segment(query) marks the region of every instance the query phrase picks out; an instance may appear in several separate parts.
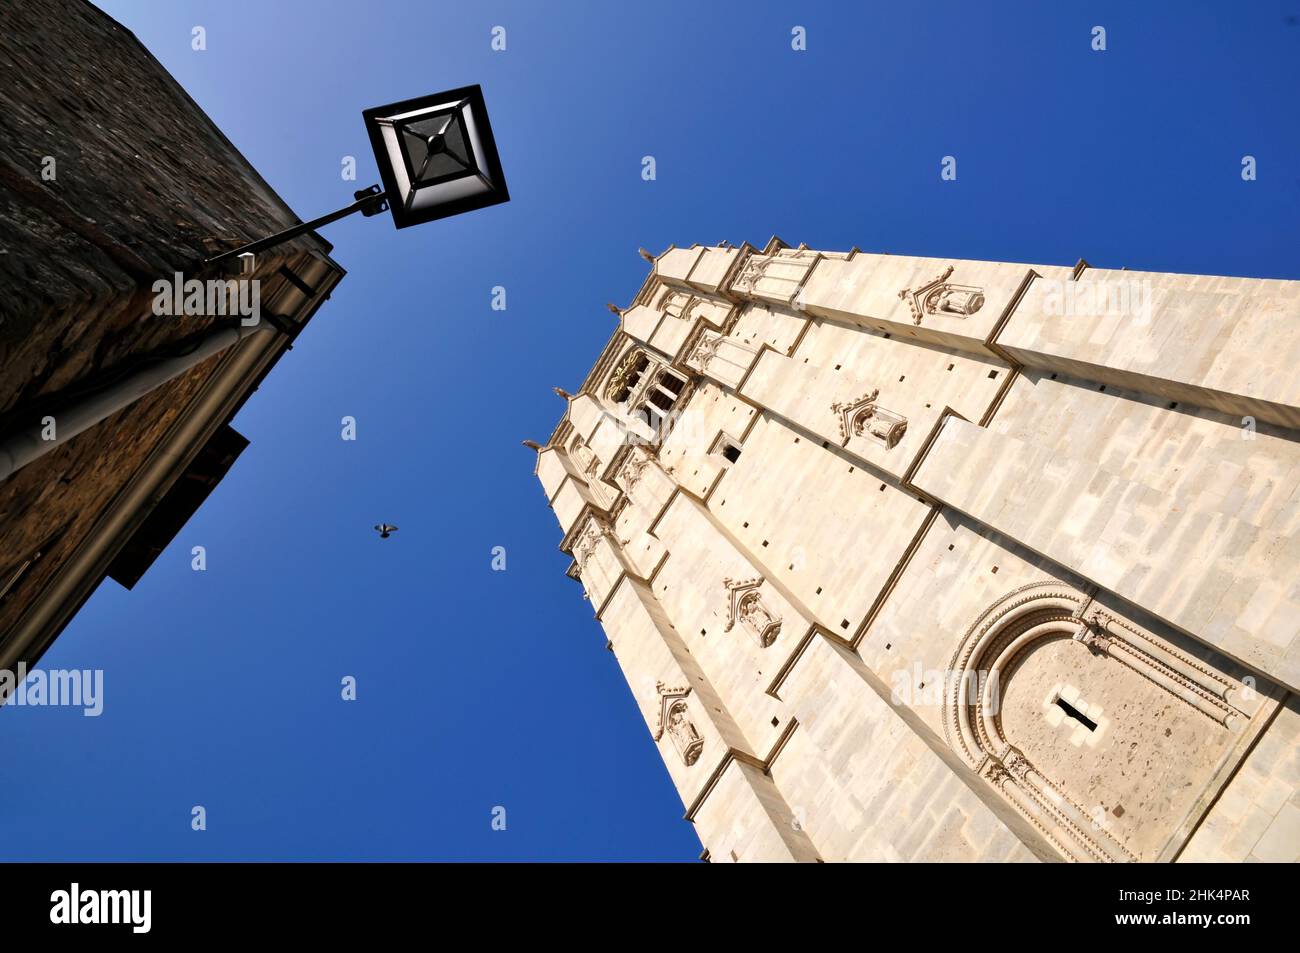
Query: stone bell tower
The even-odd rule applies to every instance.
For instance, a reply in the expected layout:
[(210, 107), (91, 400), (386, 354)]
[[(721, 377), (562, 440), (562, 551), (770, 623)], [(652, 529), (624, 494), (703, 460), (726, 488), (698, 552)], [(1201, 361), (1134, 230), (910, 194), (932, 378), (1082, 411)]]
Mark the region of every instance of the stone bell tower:
[(793, 249), (774, 237), (766, 246), (673, 248), (650, 258), (654, 266), (599, 359), (536, 454), (536, 469), (580, 581), (710, 860), (748, 860), (1291, 860), (1300, 850), (1300, 374), (1300, 282), (953, 260)]

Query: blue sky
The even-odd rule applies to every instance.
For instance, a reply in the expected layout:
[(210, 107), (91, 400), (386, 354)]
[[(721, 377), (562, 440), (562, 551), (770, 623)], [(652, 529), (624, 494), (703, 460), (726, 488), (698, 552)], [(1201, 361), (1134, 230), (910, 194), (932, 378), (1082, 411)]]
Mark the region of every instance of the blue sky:
[[(694, 860), (700, 848), (613, 658), (556, 545), (561, 535), (519, 440), (546, 438), (564, 408), (552, 385), (575, 391), (614, 326), (604, 301), (627, 305), (646, 273), (636, 248), (751, 240), (925, 255), (1218, 274), (1300, 278), (1300, 142), (1293, 101), (1300, 74), (1300, 0), (1212, 3), (833, 4), (480, 4), (104, 0), (99, 4), (136, 34), (301, 217), (346, 205), (353, 190), (378, 179), (360, 118), (362, 108), (469, 83), (482, 84), (512, 195), (510, 204), (398, 232), (386, 218), (343, 220), (324, 231), (350, 275), (234, 422), (252, 446), (132, 593), (106, 582), (43, 659), (42, 667), (103, 668), (106, 709), (95, 719), (70, 709), (0, 708), (0, 858), (31, 860), (445, 859)], [(358, 441), (339, 440), (342, 416), (357, 417)], [(358, 701), (339, 700), (342, 676), (357, 677)], [(208, 571), (190, 570), (191, 546), (207, 547)], [(343, 156), (358, 157), (358, 182), (340, 180)], [(1242, 182), (1241, 156), (1256, 156), (1259, 180)], [(384, 519), (402, 528), (382, 543), (369, 528)], [(942, 156), (957, 157), (957, 181), (940, 181)], [(807, 52), (790, 50), (792, 26), (807, 28)], [(506, 546), (508, 571), (490, 570), (492, 547)], [(191, 831), (192, 806), (207, 808), (208, 830)], [(1090, 49), (1092, 26), (1107, 28), (1107, 51)], [(506, 52), (489, 49), (494, 25), (507, 28)], [(507, 311), (490, 310), (494, 285), (507, 288)], [(189, 48), (194, 25), (206, 27), (207, 50)], [(656, 157), (657, 180), (641, 180), (644, 155)], [(507, 830), (491, 830), (496, 805), (506, 807)]]

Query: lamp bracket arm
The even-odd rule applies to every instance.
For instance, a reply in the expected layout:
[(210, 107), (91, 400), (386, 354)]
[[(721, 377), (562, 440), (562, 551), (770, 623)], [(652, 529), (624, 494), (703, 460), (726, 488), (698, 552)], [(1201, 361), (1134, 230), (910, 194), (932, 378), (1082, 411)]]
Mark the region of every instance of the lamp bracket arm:
[(236, 258), (244, 254), (254, 254), (276, 246), (321, 227), (351, 215), (359, 211), (368, 218), (388, 210), (388, 197), (378, 184), (354, 192), (354, 203), (310, 221), (299, 224), (270, 236), (227, 251), (199, 262), (199, 267), (210, 267)]

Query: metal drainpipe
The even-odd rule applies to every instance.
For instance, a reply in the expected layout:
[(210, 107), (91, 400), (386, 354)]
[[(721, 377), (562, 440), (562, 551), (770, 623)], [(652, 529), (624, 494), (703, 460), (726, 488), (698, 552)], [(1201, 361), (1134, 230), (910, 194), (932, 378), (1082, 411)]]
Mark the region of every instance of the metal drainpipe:
[(209, 357), (254, 334), (277, 330), (273, 324), (264, 320), (253, 326), (236, 325), (215, 331), (202, 340), (194, 350), (183, 355), (160, 361), (141, 370), (115, 385), (89, 396), (54, 415), (55, 438), (43, 439), (45, 427), (39, 423), (21, 431), (0, 444), (0, 483), (23, 467), (200, 363)]
[[(247, 337), (267, 330), (293, 333), (273, 313), (263, 312), (261, 317), (271, 319), (252, 326), (241, 325), (215, 331), (202, 341), (195, 350), (182, 356), (161, 361), (138, 372), (122, 382), (90, 396), (59, 413), (55, 419), (55, 438), (46, 440), (41, 436), (45, 426), (37, 424), (0, 443), (0, 483), (24, 466), (218, 352)], [(359, 211), (369, 218), (388, 209), (387, 196), (377, 184), (355, 192), (352, 204), (329, 214), (193, 264), (190, 271), (197, 273), (231, 268), (238, 259), (244, 260), (237, 273), (251, 275), (255, 269), (255, 254), (286, 242)]]

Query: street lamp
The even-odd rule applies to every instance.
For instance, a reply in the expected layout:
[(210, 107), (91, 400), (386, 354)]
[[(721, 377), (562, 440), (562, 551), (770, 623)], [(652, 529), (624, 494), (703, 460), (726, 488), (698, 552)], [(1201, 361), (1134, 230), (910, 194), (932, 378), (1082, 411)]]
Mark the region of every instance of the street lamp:
[(397, 229), (509, 201), (509, 197), (480, 87), (476, 85), (363, 111), (363, 117), (384, 185), (384, 190)]
[[(390, 210), (397, 229), (509, 201), (509, 196), (480, 87), (475, 85), (362, 111), (383, 184), (355, 191), (353, 204), (318, 218), (192, 264), (189, 270), (250, 275), (256, 271), (256, 254), (357, 212), (369, 217)], [(253, 334), (288, 330), (282, 321), (269, 314), (271, 320), (247, 326), (241, 322), (215, 327), (180, 355), (169, 347), (141, 363), (142, 369), (96, 388), (92, 384), (79, 392), (76, 399), (58, 410), (57, 439), (46, 439), (42, 423), (32, 423), (0, 440), (0, 482), (34, 460), (204, 360)]]
[[(389, 210), (398, 229), (509, 201), (508, 191), (480, 86), (474, 85), (364, 110), (362, 114), (383, 185), (355, 191), (353, 204), (326, 215), (205, 260), (203, 266), (223, 265), (279, 244), (360, 211), (367, 217)], [(242, 258), (243, 272), (251, 271), (252, 259)]]

